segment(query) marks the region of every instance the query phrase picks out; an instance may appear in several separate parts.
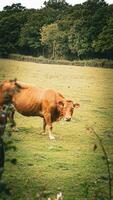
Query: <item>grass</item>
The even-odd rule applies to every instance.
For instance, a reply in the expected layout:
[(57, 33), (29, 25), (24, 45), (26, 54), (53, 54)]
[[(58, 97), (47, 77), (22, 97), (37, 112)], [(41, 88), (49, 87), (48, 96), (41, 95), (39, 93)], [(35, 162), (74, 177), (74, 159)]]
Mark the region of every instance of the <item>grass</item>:
[[(65, 200), (108, 200), (108, 180), (107, 169), (102, 151), (98, 144), (96, 137), (88, 132), (85, 127), (93, 125), (96, 131), (102, 140), (109, 157), (111, 171), (113, 177), (113, 122), (112, 118), (113, 114), (113, 69), (92, 68), (88, 67), (82, 68), (73, 66), (41, 64), (0, 59), (0, 80), (13, 78), (17, 77), (19, 80), (33, 84), (38, 87), (49, 88), (54, 88), (62, 93), (67, 98), (72, 99), (76, 102), (80, 103), (81, 107), (74, 112), (73, 119), (70, 123), (58, 122), (53, 124), (53, 131), (56, 136), (56, 141), (49, 141), (48, 136), (41, 136), (42, 126), (42, 118), (33, 117), (25, 117), (17, 113), (15, 117), (20, 132), (11, 133), (11, 137), (10, 134), (9, 123), (5, 132), (4, 139), (6, 144), (6, 156), (5, 171), (3, 175), (3, 180), (0, 186), (1, 186), (0, 200), (47, 200), (48, 197), (56, 196), (58, 191), (62, 191)], [(95, 153), (93, 150), (95, 143), (97, 147)]]

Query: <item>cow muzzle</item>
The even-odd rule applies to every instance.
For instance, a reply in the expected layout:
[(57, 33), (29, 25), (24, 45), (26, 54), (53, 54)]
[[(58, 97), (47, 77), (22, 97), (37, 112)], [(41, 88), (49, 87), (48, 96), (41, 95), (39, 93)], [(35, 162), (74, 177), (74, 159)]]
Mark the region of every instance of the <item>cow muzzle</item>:
[(64, 120), (68, 122), (71, 121), (71, 117), (65, 117)]

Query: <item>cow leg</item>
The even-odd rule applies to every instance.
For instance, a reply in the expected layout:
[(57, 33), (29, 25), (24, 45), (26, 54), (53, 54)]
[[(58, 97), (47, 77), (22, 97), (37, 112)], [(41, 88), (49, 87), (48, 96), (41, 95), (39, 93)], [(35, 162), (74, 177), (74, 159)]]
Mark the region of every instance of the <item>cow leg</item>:
[(16, 123), (14, 119), (14, 117), (15, 111), (10, 111), (12, 112), (8, 113), (8, 117), (11, 125), (10, 125), (13, 131), (18, 131), (18, 129), (16, 127)]
[(42, 134), (45, 135), (46, 135), (46, 122), (44, 118), (43, 119), (43, 130)]
[(45, 120), (46, 127), (48, 131), (49, 135), (49, 139), (51, 140), (55, 140), (55, 138), (53, 134), (52, 133), (52, 125), (51, 118), (51, 114), (46, 114), (44, 118)]
[(48, 125), (47, 128), (48, 126), (49, 138), (51, 140), (55, 140), (55, 138), (53, 134), (52, 133), (52, 126)]

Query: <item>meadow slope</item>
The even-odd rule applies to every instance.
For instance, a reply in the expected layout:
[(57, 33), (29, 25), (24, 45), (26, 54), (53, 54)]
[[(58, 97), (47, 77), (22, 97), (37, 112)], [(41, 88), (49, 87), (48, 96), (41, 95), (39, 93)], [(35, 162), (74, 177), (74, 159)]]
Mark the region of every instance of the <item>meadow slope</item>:
[[(58, 122), (53, 124), (53, 131), (56, 137), (56, 141), (49, 141), (48, 136), (41, 136), (42, 126), (42, 119), (37, 117), (25, 117), (17, 113), (15, 117), (19, 131), (12, 133), (8, 123), (4, 138), (6, 146), (6, 156), (5, 171), (3, 175), (3, 182), (1, 183), (0, 196), (0, 200), (46, 200), (50, 197), (54, 197), (60, 190), (63, 194), (65, 200), (108, 200), (108, 180), (107, 169), (102, 151), (95, 136), (87, 131), (87, 127), (94, 127), (95, 130), (101, 138), (109, 156), (110, 166), (112, 174), (113, 176), (113, 70), (111, 69), (94, 68), (73, 66), (57, 65), (39, 64), (27, 62), (23, 62), (1, 59), (0, 62), (0, 80), (17, 78), (18, 80), (30, 83), (38, 87), (47, 88), (54, 88), (63, 94), (66, 98), (74, 100), (76, 102), (80, 103), (81, 107), (75, 110), (72, 121), (67, 123), (63, 121)], [(95, 143), (97, 147), (95, 153), (93, 150)]]

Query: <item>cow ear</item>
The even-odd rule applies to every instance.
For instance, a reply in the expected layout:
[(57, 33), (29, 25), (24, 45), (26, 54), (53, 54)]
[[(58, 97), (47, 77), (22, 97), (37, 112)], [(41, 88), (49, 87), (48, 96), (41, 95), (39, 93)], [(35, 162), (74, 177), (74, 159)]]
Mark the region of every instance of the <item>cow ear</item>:
[(17, 78), (13, 79), (12, 81), (12, 79), (8, 81), (16, 83), (17, 82)]
[(60, 100), (57, 104), (57, 108), (60, 112), (64, 107), (64, 103), (61, 101)]
[(80, 106), (80, 104), (78, 103), (74, 103), (74, 107), (77, 108), (81, 107)]
[(16, 82), (15, 81), (15, 85), (20, 89), (22, 88), (20, 84)]
[(59, 100), (58, 105), (63, 107), (64, 105), (64, 104), (61, 100), (60, 102)]
[(15, 78), (14, 80), (15, 84), (17, 82), (17, 78)]

